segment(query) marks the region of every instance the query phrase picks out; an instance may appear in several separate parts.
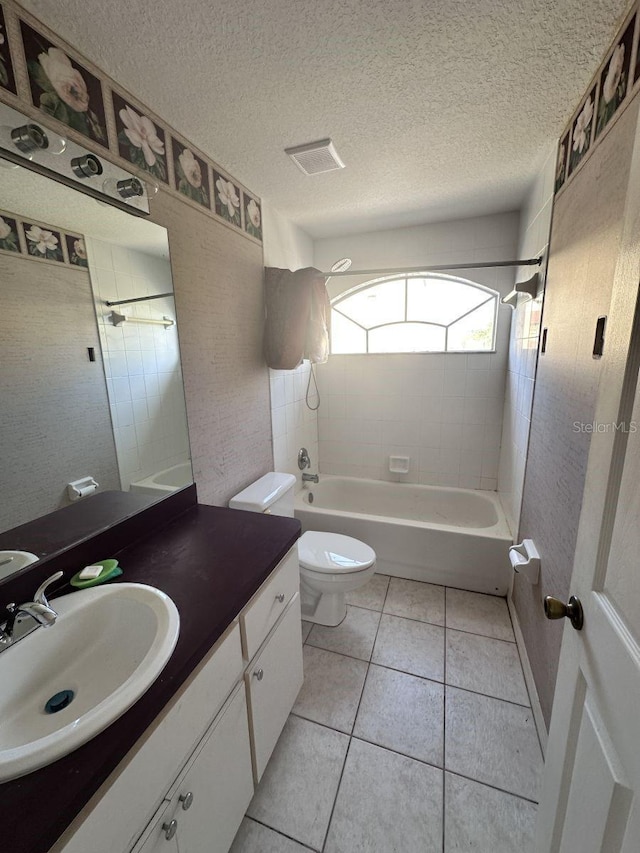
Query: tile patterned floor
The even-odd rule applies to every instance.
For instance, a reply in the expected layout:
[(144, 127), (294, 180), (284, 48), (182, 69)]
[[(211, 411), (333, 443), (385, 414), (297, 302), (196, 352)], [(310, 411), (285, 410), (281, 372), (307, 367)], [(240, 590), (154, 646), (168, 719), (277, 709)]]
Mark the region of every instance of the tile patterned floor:
[(336, 629), (303, 623), (305, 682), (234, 843), (231, 853), (434, 853), (474, 850), (478, 853), (531, 853), (542, 756), (507, 607), (504, 599), (376, 574), (367, 586), (349, 596), (347, 618)]

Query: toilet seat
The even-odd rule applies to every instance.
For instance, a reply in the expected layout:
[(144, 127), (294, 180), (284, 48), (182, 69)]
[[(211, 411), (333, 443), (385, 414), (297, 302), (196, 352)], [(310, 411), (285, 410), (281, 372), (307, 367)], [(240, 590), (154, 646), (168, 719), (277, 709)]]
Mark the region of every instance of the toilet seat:
[(369, 568), (374, 564), (376, 557), (374, 550), (363, 542), (352, 537), (326, 532), (306, 531), (299, 540), (299, 560), (300, 566), (312, 571), (329, 574), (345, 574), (359, 572)]

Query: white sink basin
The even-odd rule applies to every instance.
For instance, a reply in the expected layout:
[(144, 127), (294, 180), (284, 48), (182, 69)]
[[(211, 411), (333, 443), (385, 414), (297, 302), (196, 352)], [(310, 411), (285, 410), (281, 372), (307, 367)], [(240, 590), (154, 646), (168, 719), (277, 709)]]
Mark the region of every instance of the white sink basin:
[[(140, 584), (120, 583), (75, 592), (53, 600), (50, 605), (59, 613), (56, 623), (47, 629), (39, 628), (2, 652), (0, 660), (0, 782), (8, 781), (51, 763), (85, 743), (121, 716), (155, 681), (171, 656), (179, 635), (179, 614), (171, 598), (155, 588)], [(48, 700), (64, 691), (73, 691), (73, 697), (66, 707), (52, 712), (45, 710)], [(57, 698), (54, 706), (64, 705), (69, 696)]]
[(39, 560), (38, 556), (30, 552), (15, 550), (0, 550), (0, 580)]

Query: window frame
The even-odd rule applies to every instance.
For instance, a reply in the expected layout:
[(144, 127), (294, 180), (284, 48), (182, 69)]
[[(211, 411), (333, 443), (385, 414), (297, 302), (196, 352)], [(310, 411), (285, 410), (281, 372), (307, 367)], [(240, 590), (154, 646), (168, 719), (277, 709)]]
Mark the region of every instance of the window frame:
[[(472, 280), (441, 273), (434, 273), (426, 271), (391, 275), (369, 280), (350, 288), (334, 297), (330, 300), (331, 310), (337, 312), (345, 319), (362, 329), (365, 334), (366, 350), (354, 353), (334, 353), (338, 355), (406, 355), (460, 353), (473, 354), (492, 353), (496, 352), (496, 345), (500, 292)], [(485, 292), (488, 297), (471, 309), (458, 316), (448, 324), (422, 320), (411, 320), (407, 319), (408, 307), (408, 284), (410, 279), (426, 279), (424, 278), (455, 282)], [(404, 283), (404, 319), (376, 325), (368, 328), (339, 310), (338, 305), (355, 294), (380, 284), (396, 281)], [(399, 325), (403, 325), (408, 323), (445, 328), (444, 349), (431, 350), (374, 352), (369, 352), (369, 332), (382, 328)], [(494, 309), (491, 347), (487, 349), (448, 349), (449, 328), (490, 302), (494, 299)], [(333, 339), (331, 335), (331, 352), (333, 355)]]

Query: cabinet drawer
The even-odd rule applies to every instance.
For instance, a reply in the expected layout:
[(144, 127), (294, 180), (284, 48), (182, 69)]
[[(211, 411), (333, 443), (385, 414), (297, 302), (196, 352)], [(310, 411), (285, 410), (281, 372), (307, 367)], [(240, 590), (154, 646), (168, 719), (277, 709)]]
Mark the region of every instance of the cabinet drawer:
[(299, 589), (299, 571), (297, 544), (289, 552), (244, 609), (240, 618), (244, 658), (250, 662), (271, 629), (285, 609), (288, 603)]
[[(244, 686), (240, 683), (194, 753), (181, 777), (172, 789), (171, 802), (161, 810), (131, 853), (173, 853), (177, 849), (182, 853), (227, 853), (254, 792), (251, 764), (246, 696)], [(174, 820), (175, 838), (167, 840), (165, 827)]]
[(253, 738), (254, 778), (258, 784), (303, 682), (300, 602), (298, 592), (289, 605), (280, 622), (245, 674)]
[(194, 748), (242, 675), (243, 666), (239, 630), (237, 622), (217, 644), (159, 717), (155, 725), (146, 732), (79, 816), (54, 846), (51, 853), (111, 853), (128, 850), (167, 793), (167, 789), (183, 766)]

